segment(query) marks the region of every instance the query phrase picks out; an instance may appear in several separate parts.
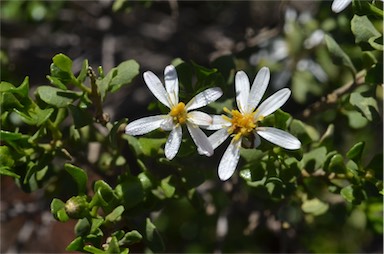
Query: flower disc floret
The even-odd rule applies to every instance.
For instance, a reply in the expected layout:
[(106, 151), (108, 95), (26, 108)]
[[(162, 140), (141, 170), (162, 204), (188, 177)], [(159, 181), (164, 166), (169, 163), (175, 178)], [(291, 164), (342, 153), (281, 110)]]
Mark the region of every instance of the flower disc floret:
[(179, 103), (171, 109), (170, 113), (169, 113), (173, 120), (175, 124), (184, 124), (187, 120), (187, 111), (183, 102), (181, 102)]
[(223, 110), (232, 116), (232, 118), (228, 117), (225, 116), (224, 119), (230, 122), (231, 122), (231, 126), (227, 129), (230, 134), (234, 133), (235, 134), (234, 139), (237, 140), (241, 137), (243, 136), (247, 136), (253, 132), (253, 131), (257, 126), (257, 125), (254, 119), (254, 116), (256, 112), (248, 113), (243, 114), (237, 110), (231, 110), (231, 111), (226, 108)]

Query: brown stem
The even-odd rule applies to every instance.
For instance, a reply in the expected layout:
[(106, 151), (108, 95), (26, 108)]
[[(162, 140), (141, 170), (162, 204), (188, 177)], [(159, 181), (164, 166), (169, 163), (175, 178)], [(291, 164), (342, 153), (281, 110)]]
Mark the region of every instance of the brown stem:
[(101, 98), (97, 88), (96, 81), (96, 76), (92, 68), (90, 66), (88, 69), (88, 76), (90, 77), (91, 83), (91, 92), (90, 96), (93, 103), (96, 109), (95, 115), (96, 121), (100, 123), (104, 126), (108, 123), (110, 119), (108, 114), (103, 112)]
[(356, 74), (356, 78), (352, 81), (346, 84), (323, 97), (318, 101), (312, 104), (305, 109), (302, 114), (302, 117), (307, 118), (316, 113), (324, 110), (328, 108), (337, 103), (338, 99), (343, 95), (351, 91), (357, 87), (365, 83), (366, 70), (363, 70)]

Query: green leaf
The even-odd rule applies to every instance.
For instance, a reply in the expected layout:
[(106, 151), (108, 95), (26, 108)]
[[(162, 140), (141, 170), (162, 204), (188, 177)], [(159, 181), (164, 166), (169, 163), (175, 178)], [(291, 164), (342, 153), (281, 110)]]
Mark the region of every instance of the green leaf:
[(291, 118), (291, 116), (290, 114), (285, 112), (280, 109), (279, 109), (273, 113), (274, 117), (275, 127), (279, 129), (285, 130), (286, 129), (289, 122)]
[(61, 209), (63, 210), (59, 210), (56, 215), (56, 218), (61, 222), (65, 222), (69, 220), (70, 219), (65, 210), (66, 209)]
[(59, 53), (53, 57), (53, 62), (56, 66), (62, 70), (67, 72), (71, 72), (72, 66), (72, 60), (68, 57), (65, 55), (61, 53)]
[(51, 105), (55, 106), (59, 108), (68, 106), (81, 96), (81, 92), (75, 92), (67, 90), (64, 90), (48, 86), (41, 86), (37, 88), (36, 92), (43, 101), (50, 105)]
[(383, 51), (383, 46), (382, 44), (378, 44), (375, 40), (383, 36), (382, 35), (379, 31), (377, 31), (375, 27), (368, 18), (367, 16), (362, 16), (354, 15), (354, 16), (351, 21), (351, 29), (355, 37), (355, 42), (361, 45), (363, 49), (370, 49), (369, 44), (372, 48)]
[(138, 141), (139, 146), (143, 155), (150, 157), (152, 157), (158, 155), (159, 152), (164, 144), (166, 140), (165, 138), (158, 139), (150, 138), (139, 138)]
[(116, 222), (120, 220), (121, 218), (121, 216), (125, 210), (124, 206), (120, 205), (121, 206), (116, 207), (112, 212), (105, 217), (105, 220), (111, 222)]
[(340, 193), (343, 198), (350, 203), (352, 203), (356, 205), (361, 203), (361, 202), (364, 198), (364, 194), (360, 188), (352, 185), (349, 185), (341, 189)]
[(366, 97), (362, 96), (362, 94), (358, 92), (353, 92), (350, 96), (349, 102), (354, 106), (356, 106), (367, 120), (372, 121), (374, 120), (374, 117), (377, 117), (378, 107), (377, 102), (374, 98), (370, 97)]
[(95, 247), (90, 245), (85, 245), (87, 246), (84, 246), (83, 250), (94, 254), (109, 254), (109, 252), (104, 251)]
[(315, 170), (320, 168), (324, 162), (326, 158), (326, 155), (327, 151), (325, 147), (321, 147), (314, 149), (309, 152), (304, 154), (302, 159), (300, 162), (301, 168), (303, 168), (307, 170), (308, 172), (312, 172)]
[(20, 86), (16, 87), (11, 84), (7, 82), (3, 82), (3, 80), (0, 84), (0, 93), (7, 92), (19, 95), (21, 98), (28, 97), (29, 87), (29, 77), (25, 77), (25, 78)]
[(102, 180), (97, 180), (94, 185), (94, 190), (95, 194), (92, 199), (92, 200), (89, 205), (91, 207), (96, 206), (109, 207), (107, 206), (113, 207), (118, 198), (115, 194), (111, 187), (105, 182)]
[(330, 172), (340, 173), (344, 173), (346, 169), (344, 162), (344, 161), (343, 157), (339, 154), (334, 154), (336, 155), (332, 156), (329, 164), (329, 168)]
[(291, 123), (289, 128), (290, 130), (289, 132), (300, 140), (303, 146), (304, 145), (310, 143), (314, 141), (318, 141), (320, 137), (320, 136), (317, 130), (313, 127), (304, 123), (300, 120), (294, 119)]
[(315, 198), (313, 199), (312, 199), (304, 201), (301, 207), (301, 208), (305, 213), (309, 213), (315, 215), (313, 216), (317, 216), (323, 214), (328, 210), (329, 206), (329, 205), (316, 198)]
[(51, 213), (55, 214), (55, 212), (56, 214), (59, 210), (64, 209), (65, 205), (65, 203), (59, 199), (55, 198), (54, 198), (51, 203)]
[(50, 82), (53, 85), (59, 88), (59, 89), (66, 90), (67, 90), (67, 88), (62, 82), (59, 78), (53, 76), (47, 75), (46, 77)]
[(160, 252), (164, 250), (164, 244), (159, 233), (156, 228), (156, 227), (151, 221), (148, 217), (146, 220), (145, 229), (145, 240), (147, 243), (149, 248), (154, 252)]
[[(72, 60), (65, 55), (60, 53), (60, 54), (55, 55), (53, 58), (53, 62), (50, 67), (51, 74), (51, 78), (57, 78), (63, 85), (67, 85), (69, 83), (73, 82), (77, 82), (72, 72)], [(59, 83), (55, 81), (55, 85), (57, 83), (59, 87), (63, 87)]]
[(80, 83), (84, 82), (87, 76), (89, 66), (88, 61), (86, 58), (83, 62), (81, 71), (80, 72), (77, 78), (78, 82)]
[(345, 66), (350, 69), (354, 76), (356, 75), (356, 69), (348, 55), (346, 54), (332, 37), (328, 35), (325, 35), (325, 40), (327, 47), (330, 52), (332, 56), (333, 61), (336, 65), (340, 65), (341, 64)]
[(34, 125), (39, 126), (45, 123), (49, 118), (54, 111), (54, 109), (53, 108), (41, 109), (37, 106), (35, 106), (28, 109), (27, 113), (25, 113), (17, 109), (14, 109), (14, 112), (18, 114), (22, 120), (24, 122), (29, 125)]
[(25, 140), (29, 138), (30, 138), (30, 136), (19, 133), (16, 133), (3, 130), (0, 130), (0, 140), (3, 141), (8, 141), (21, 140)]
[(83, 108), (72, 105), (68, 105), (69, 108), (72, 114), (73, 119), (74, 123), (76, 129), (79, 129), (92, 123), (93, 123), (93, 117), (90, 112)]
[(117, 148), (118, 146), (118, 142), (117, 144), (118, 137), (120, 137), (123, 133), (121, 129), (119, 128), (123, 125), (125, 125), (128, 123), (128, 119), (126, 118), (124, 118), (120, 120), (113, 123), (113, 127), (110, 130), (108, 137), (108, 139), (110, 143), (113, 148)]
[(14, 166), (15, 162), (12, 156), (12, 154), (10, 148), (7, 146), (0, 146), (0, 167), (6, 167), (11, 168)]
[(54, 198), (51, 203), (51, 212), (56, 219), (62, 222), (65, 222), (69, 220), (69, 218), (65, 211), (65, 203), (62, 201), (58, 199)]
[(85, 236), (90, 233), (89, 232), (91, 228), (91, 226), (88, 219), (86, 218), (81, 218), (83, 219), (79, 219), (74, 228), (76, 236)]
[(72, 176), (76, 183), (78, 188), (78, 193), (81, 194), (86, 194), (88, 177), (85, 171), (82, 169), (71, 164), (66, 163), (64, 166), (64, 167), (68, 173)]
[(20, 176), (12, 171), (12, 168), (11, 168), (7, 166), (0, 166), (0, 175), (4, 175), (16, 178), (20, 178)]
[(347, 116), (349, 126), (354, 129), (359, 129), (364, 127), (368, 124), (368, 120), (359, 112), (355, 111), (347, 111), (343, 113)]
[(110, 84), (109, 85), (109, 89), (112, 93), (120, 89), (123, 85), (131, 83), (131, 82), (139, 73), (139, 64), (134, 60), (130, 60), (123, 62), (116, 67), (117, 69), (117, 75), (112, 79)]
[(131, 208), (135, 206), (144, 200), (144, 192), (143, 187), (140, 181), (137, 177), (131, 176), (129, 176), (122, 179), (121, 183), (116, 186), (115, 191), (117, 195), (118, 196), (123, 198), (125, 208)]
[(138, 63), (134, 60), (128, 60), (123, 62), (116, 67), (111, 69), (108, 73), (103, 79), (99, 79), (96, 81), (100, 94), (102, 100), (104, 101), (107, 92), (109, 91), (114, 92), (121, 88), (122, 86), (131, 82), (139, 73), (139, 67)]
[(356, 162), (357, 164), (360, 160), (364, 149), (365, 143), (366, 142), (361, 142), (357, 143), (348, 151), (346, 155), (347, 157), (348, 158)]
[(102, 218), (92, 218), (91, 228), (90, 233), (96, 233), (96, 232), (99, 228), (104, 222), (104, 219)]
[(119, 242), (120, 245), (130, 245), (141, 241), (143, 237), (142, 236), (137, 230), (133, 230), (131, 231), (126, 233), (122, 239)]
[(66, 248), (67, 251), (81, 251), (83, 248), (84, 247), (84, 243), (83, 238), (79, 236), (80, 237), (75, 238)]
[(107, 247), (108, 246), (106, 249), (107, 253), (111, 253), (112, 254), (117, 253), (121, 253), (118, 242), (115, 236), (112, 236), (110, 239), (109, 243), (107, 243)]
[(174, 194), (176, 190), (176, 188), (171, 184), (170, 183), (172, 179), (172, 176), (168, 176), (168, 177), (161, 180), (161, 187), (164, 192), (164, 193), (167, 198), (171, 198)]

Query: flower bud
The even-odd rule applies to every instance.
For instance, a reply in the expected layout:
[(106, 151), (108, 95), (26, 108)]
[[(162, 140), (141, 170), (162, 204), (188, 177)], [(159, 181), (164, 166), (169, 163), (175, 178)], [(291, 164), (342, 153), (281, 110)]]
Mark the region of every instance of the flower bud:
[(77, 219), (86, 217), (89, 213), (88, 207), (88, 203), (86, 199), (86, 196), (73, 196), (75, 197), (71, 197), (66, 203), (65, 206), (65, 210), (68, 216), (73, 219)]

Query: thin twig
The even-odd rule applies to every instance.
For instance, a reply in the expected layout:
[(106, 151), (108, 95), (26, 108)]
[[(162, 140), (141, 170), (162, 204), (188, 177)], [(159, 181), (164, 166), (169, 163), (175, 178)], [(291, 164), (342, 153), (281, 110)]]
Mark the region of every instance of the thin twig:
[(365, 83), (366, 70), (363, 70), (356, 74), (356, 78), (352, 81), (337, 89), (323, 97), (318, 101), (312, 104), (303, 111), (302, 116), (302, 117), (307, 118), (316, 113), (324, 110), (328, 108), (337, 103), (338, 99), (343, 95), (351, 91), (357, 87)]

